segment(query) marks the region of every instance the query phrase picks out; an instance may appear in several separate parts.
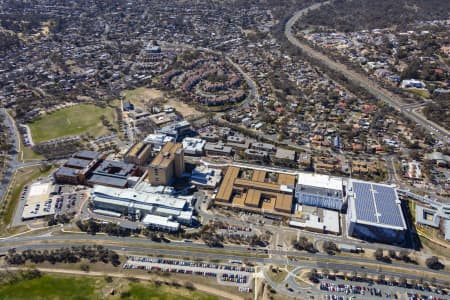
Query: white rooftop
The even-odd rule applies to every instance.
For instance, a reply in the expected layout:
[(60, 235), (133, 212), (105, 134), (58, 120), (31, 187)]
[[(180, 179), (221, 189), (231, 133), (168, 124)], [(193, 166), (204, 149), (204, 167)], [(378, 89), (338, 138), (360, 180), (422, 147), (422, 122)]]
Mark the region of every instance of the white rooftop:
[(170, 221), (168, 217), (164, 217), (156, 215), (147, 214), (142, 221), (145, 225), (153, 225), (162, 226), (170, 228), (177, 229), (179, 228), (179, 224), (178, 222)]
[(52, 183), (42, 183), (38, 182), (36, 183), (31, 185), (30, 188), (28, 196), (31, 197), (38, 197), (42, 195), (48, 196), (50, 192), (51, 184)]
[(309, 219), (302, 222), (298, 221), (292, 221), (294, 220), (289, 221), (289, 225), (294, 227), (307, 228), (322, 230), (324, 229), (329, 232), (336, 233), (340, 233), (339, 213), (335, 211), (327, 210), (323, 210), (323, 218), (321, 219), (316, 215), (309, 215)]
[(170, 208), (182, 210), (187, 202), (185, 199), (180, 199), (168, 194), (152, 193), (144, 192), (133, 189), (122, 189), (97, 185), (95, 185), (92, 191), (92, 195), (100, 195), (100, 197), (119, 200), (136, 202), (150, 205), (170, 207)]
[(196, 153), (197, 152), (202, 152), (204, 147), (205, 147), (206, 141), (202, 139), (189, 137), (185, 137), (182, 142), (184, 150), (189, 153), (190, 152)]
[(173, 142), (174, 140), (174, 138), (165, 134), (159, 133), (155, 133), (153, 134), (149, 134), (143, 141), (144, 143), (149, 144), (163, 145), (167, 143), (168, 142)]
[(342, 191), (343, 180), (339, 177), (334, 177), (327, 175), (308, 173), (299, 173), (298, 176), (298, 184), (309, 186), (334, 190), (338, 190)]
[(55, 200), (50, 197), (50, 193), (52, 190), (52, 183), (46, 183), (36, 182), (31, 185), (28, 193), (26, 198), (26, 202), (23, 209), (22, 215), (22, 219), (24, 220), (47, 216), (48, 215), (53, 215), (55, 212)]

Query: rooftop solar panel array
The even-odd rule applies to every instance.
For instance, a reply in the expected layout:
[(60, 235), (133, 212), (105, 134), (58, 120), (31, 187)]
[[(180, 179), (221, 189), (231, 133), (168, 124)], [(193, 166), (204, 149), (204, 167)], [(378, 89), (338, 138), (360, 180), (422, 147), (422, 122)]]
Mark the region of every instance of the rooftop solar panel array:
[(399, 208), (395, 201), (396, 199), (395, 191), (392, 188), (374, 184), (372, 186), (375, 192), (374, 195), (376, 206), (379, 213), (379, 217), (378, 219), (380, 223), (388, 224), (395, 226), (403, 226), (403, 222)]
[(357, 219), (358, 219), (370, 222), (377, 222), (376, 211), (375, 205), (373, 201), (373, 196), (370, 189), (370, 184), (355, 182), (353, 184), (354, 190), (356, 197), (355, 201), (356, 211), (356, 215)]
[(396, 202), (397, 198), (393, 188), (381, 185), (361, 182), (353, 182), (353, 186), (355, 195), (355, 206), (356, 218), (359, 220), (368, 222), (388, 225), (393, 226), (403, 227), (404, 225), (402, 214), (399, 207)]

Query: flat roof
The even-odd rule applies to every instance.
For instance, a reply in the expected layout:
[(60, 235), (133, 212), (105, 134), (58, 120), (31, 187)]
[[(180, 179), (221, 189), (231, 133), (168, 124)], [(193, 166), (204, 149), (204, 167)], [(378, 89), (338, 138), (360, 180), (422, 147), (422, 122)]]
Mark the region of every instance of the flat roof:
[(183, 147), (185, 150), (196, 151), (200, 152), (204, 150), (203, 149), (206, 143), (206, 141), (202, 139), (196, 138), (187, 137), (183, 139), (182, 143)]
[(155, 134), (150, 134), (145, 138), (143, 142), (149, 144), (164, 144), (168, 142), (171, 142), (175, 140), (174, 138), (165, 134), (159, 133), (153, 133)]
[(233, 187), (234, 181), (239, 173), (240, 169), (239, 167), (230, 166), (227, 170), (220, 187), (217, 195), (216, 198), (223, 201), (229, 201), (232, 199), (230, 199)]
[(144, 146), (147, 146), (142, 142), (141, 142), (134, 144), (128, 151), (126, 154), (126, 155), (131, 156), (137, 156), (140, 151), (141, 151)]
[(65, 167), (64, 166), (60, 168), (55, 172), (56, 177), (57, 176), (66, 176), (73, 177), (78, 175), (78, 171), (80, 171), (77, 169)]
[(247, 195), (245, 199), (245, 205), (255, 206), (259, 206), (259, 204), (261, 197), (261, 191), (254, 189), (249, 189), (247, 193)]
[(134, 164), (130, 164), (119, 161), (109, 160), (104, 160), (92, 173), (96, 174), (108, 176), (114, 176), (125, 177), (129, 176), (131, 172), (135, 169), (135, 165)]
[(88, 166), (92, 161), (92, 160), (81, 159), (72, 157), (68, 159), (68, 160), (64, 165), (67, 167), (77, 168), (82, 169)]
[[(232, 202), (233, 206), (245, 208), (253, 208), (258, 207), (264, 212), (277, 210), (282, 211), (291, 211), (293, 199), (292, 190), (285, 188), (287, 184), (295, 185), (295, 176), (281, 173), (278, 174), (278, 183), (272, 183), (264, 182), (266, 177), (267, 171), (255, 169), (251, 180), (245, 179), (237, 178), (241, 169), (240, 167), (230, 166), (227, 171), (215, 199), (224, 202)], [(231, 198), (234, 189), (242, 193)]]
[(295, 158), (295, 154), (296, 154), (294, 150), (290, 150), (281, 148), (277, 148), (277, 150), (275, 156), (276, 158), (281, 159), (285, 159), (294, 160)]
[(166, 167), (174, 160), (174, 156), (176, 152), (182, 149), (183, 149), (183, 145), (179, 143), (167, 142), (163, 147), (156, 157), (155, 157), (151, 163), (151, 167), (160, 167), (162, 168)]
[(147, 214), (142, 221), (145, 225), (152, 225), (168, 227), (173, 229), (177, 229), (181, 226), (178, 222), (170, 221), (168, 217), (164, 217), (156, 215)]
[(94, 151), (86, 150), (82, 150), (73, 154), (72, 157), (84, 159), (92, 159), (90, 160), (97, 159), (100, 155), (101, 157), (101, 153)]
[(286, 194), (278, 194), (275, 206), (275, 209), (279, 210), (290, 211), (291, 211), (292, 207), (293, 199), (292, 195)]
[(423, 224), (437, 228), (438, 228), (440, 223), (440, 219), (438, 215), (438, 212), (434, 209), (424, 207), (420, 205), (416, 205), (415, 211), (416, 209), (415, 219), (417, 223), (422, 224)]
[(55, 214), (55, 205), (56, 201), (50, 198), (50, 194), (53, 190), (52, 184), (48, 182), (46, 183), (37, 182), (32, 184), (31, 185), (26, 198), (26, 202), (23, 208), (22, 219), (25, 220), (47, 216)]
[(94, 174), (88, 178), (88, 180), (91, 184), (110, 185), (121, 187), (126, 187), (127, 185), (127, 179), (125, 178), (119, 178), (112, 176), (103, 175), (99, 174)]
[(264, 182), (266, 174), (266, 171), (260, 170), (254, 170), (253, 176), (252, 177), (252, 181), (260, 182)]
[(220, 142), (218, 143), (213, 143), (207, 142), (204, 147), (205, 151), (215, 151), (223, 153), (231, 153), (232, 149), (232, 147), (226, 145)]
[(338, 177), (334, 177), (327, 175), (318, 174), (304, 173), (299, 173), (298, 176), (298, 184), (301, 185), (309, 186), (327, 189), (336, 190), (342, 191), (343, 187), (343, 182), (342, 178)]
[(295, 185), (296, 180), (296, 176), (288, 174), (280, 173), (279, 172), (278, 179), (278, 184), (283, 185), (291, 186), (294, 187)]
[(234, 184), (237, 186), (241, 186), (250, 188), (253, 187), (266, 190), (275, 192), (279, 192), (281, 190), (279, 184), (270, 183), (264, 182), (258, 182), (250, 180), (236, 178)]
[(289, 225), (291, 226), (303, 228), (308, 228), (320, 230), (324, 230), (335, 233), (339, 233), (340, 231), (339, 213), (334, 211), (328, 210), (323, 210), (322, 214), (322, 218), (316, 215), (310, 215), (308, 219), (302, 222), (293, 220), (289, 221)]
[(351, 182), (353, 189), (353, 195), (350, 199), (350, 205), (352, 221), (363, 224), (388, 228), (399, 230), (403, 230), (407, 228), (401, 208), (401, 203), (395, 190), (395, 189), (387, 185), (378, 184), (367, 182), (352, 180)]
[(100, 185), (96, 185), (93, 189), (91, 194), (95, 197), (101, 197), (111, 199), (118, 199), (125, 202), (130, 203), (132, 202), (144, 204), (164, 207), (176, 209), (181, 210), (186, 206), (187, 200), (176, 197), (166, 194), (154, 193), (138, 191), (134, 189), (123, 189), (111, 187), (108, 187)]

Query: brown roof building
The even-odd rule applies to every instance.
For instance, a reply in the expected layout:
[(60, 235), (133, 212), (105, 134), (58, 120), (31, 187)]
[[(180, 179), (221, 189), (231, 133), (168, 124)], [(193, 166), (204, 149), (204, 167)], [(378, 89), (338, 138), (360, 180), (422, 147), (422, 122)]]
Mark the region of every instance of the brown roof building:
[(158, 155), (154, 158), (149, 167), (148, 178), (152, 185), (168, 185), (172, 181), (174, 177), (181, 177), (185, 169), (183, 147), (181, 143), (167, 142), (163, 147)]
[(289, 217), (292, 211), (293, 201), (293, 192), (296, 182), (296, 176), (282, 173), (269, 172), (264, 170), (254, 170), (232, 166), (228, 168), (215, 199), (216, 204), (264, 214), (283, 216)]

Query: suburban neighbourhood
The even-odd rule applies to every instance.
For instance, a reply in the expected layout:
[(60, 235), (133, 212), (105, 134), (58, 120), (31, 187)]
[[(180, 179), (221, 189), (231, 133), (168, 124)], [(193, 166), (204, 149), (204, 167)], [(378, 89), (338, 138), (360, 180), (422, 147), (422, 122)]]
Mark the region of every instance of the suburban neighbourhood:
[[(408, 12), (394, 26), (367, 12), (367, 25), (348, 21), (345, 11), (352, 1), (233, 1), (233, 6), (219, 1), (46, 1), (0, 2), (0, 274), (0, 298), (8, 299), (9, 290), (20, 290), (17, 300), (43, 297), (39, 281), (62, 287), (73, 279), (73, 289), (88, 291), (79, 299), (167, 299), (176, 299), (178, 292), (188, 299), (450, 299), (450, 72), (450, 21), (425, 3), (417, 20)], [(27, 295), (17, 284), (36, 284)], [(333, 22), (323, 16), (337, 14)], [(393, 4), (387, 15), (400, 8)], [(50, 292), (48, 299), (61, 299)]]

